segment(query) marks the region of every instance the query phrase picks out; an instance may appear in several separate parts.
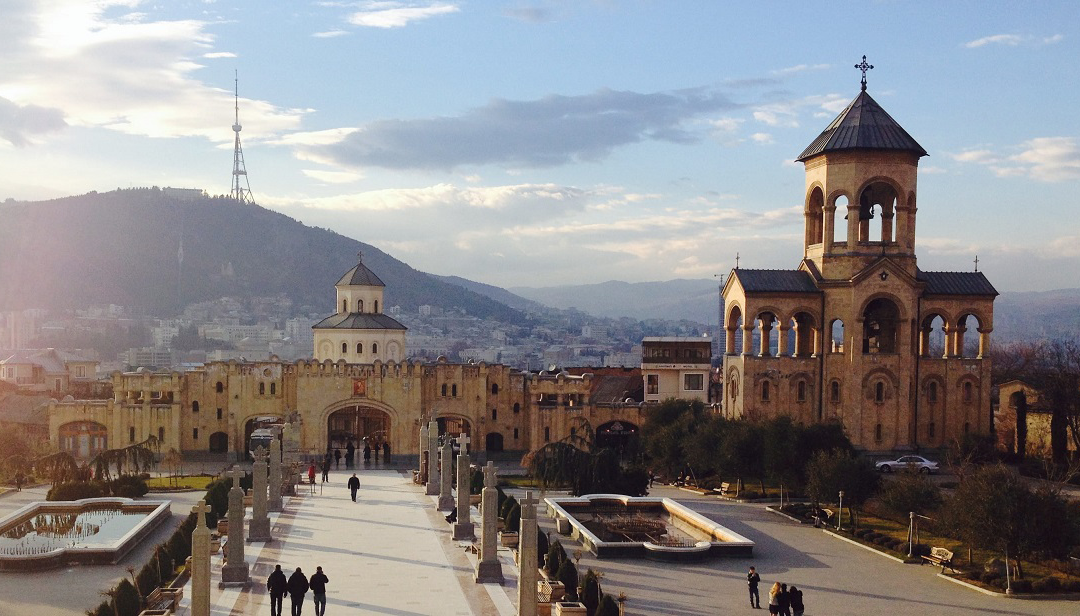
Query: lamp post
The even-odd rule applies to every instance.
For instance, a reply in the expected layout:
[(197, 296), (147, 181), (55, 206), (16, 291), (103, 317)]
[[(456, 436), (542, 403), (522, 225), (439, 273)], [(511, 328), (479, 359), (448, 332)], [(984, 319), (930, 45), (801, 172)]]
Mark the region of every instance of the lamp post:
[(909, 543), (908, 558), (913, 558), (913, 553), (915, 521), (915, 512), (911, 511), (909, 514)]
[(843, 503), (844, 491), (840, 489), (839, 494), (839, 506), (837, 518), (837, 531), (841, 530), (843, 509)]

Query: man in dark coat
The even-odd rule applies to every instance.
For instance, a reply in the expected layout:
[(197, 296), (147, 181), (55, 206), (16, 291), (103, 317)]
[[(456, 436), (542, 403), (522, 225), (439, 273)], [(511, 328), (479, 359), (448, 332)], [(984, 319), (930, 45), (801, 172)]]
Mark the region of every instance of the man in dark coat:
[(295, 571), (288, 579), (288, 593), (289, 591), (292, 607), (292, 616), (301, 616), (302, 608), (304, 597), (309, 588), (309, 583), (307, 578), (302, 572), (300, 567), (297, 567)]
[(340, 465), (342, 456), (340, 448), (334, 448), (335, 468), (340, 470)]
[(271, 616), (281, 616), (283, 598), (287, 591), (288, 581), (282, 570), (280, 565), (276, 565), (274, 570), (267, 579), (267, 589), (271, 598)]
[(760, 576), (756, 571), (755, 567), (751, 566), (747, 574), (748, 586), (749, 587), (750, 603), (752, 608), (760, 609), (760, 597), (758, 587), (759, 582), (760, 584)]
[(791, 616), (790, 609), (790, 598), (786, 583), (781, 583), (781, 590), (778, 596), (779, 613), (783, 616)]
[(346, 469), (352, 468), (353, 462), (354, 461), (356, 448), (351, 441), (347, 442), (345, 461), (346, 459)]
[(325, 457), (321, 468), (322, 472), (322, 482), (328, 482), (328, 478), (329, 472), (331, 465), (331, 455), (328, 453)]
[(348, 487), (350, 491), (353, 502), (356, 502), (357, 494), (360, 487), (360, 482), (355, 472), (348, 481)]
[(326, 607), (326, 594), (325, 586), (329, 581), (326, 575), (324, 574), (321, 566), (319, 566), (316, 573), (310, 579), (310, 588), (313, 594), (316, 616), (324, 616)]

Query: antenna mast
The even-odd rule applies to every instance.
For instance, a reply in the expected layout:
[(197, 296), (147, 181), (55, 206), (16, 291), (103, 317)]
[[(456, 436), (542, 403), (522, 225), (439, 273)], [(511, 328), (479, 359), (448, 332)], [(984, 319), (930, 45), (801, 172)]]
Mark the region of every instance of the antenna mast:
[(246, 170), (240, 138), (242, 127), (239, 121), (238, 110), (238, 76), (234, 70), (234, 101), (235, 119), (232, 129), (235, 135), (234, 144), (234, 161), (232, 175), (232, 186), (230, 196), (241, 203), (255, 203), (251, 192)]

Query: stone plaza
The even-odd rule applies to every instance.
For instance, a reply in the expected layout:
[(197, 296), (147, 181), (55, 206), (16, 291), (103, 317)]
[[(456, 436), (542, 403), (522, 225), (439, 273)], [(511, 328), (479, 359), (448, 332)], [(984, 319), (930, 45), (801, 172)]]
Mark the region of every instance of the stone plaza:
[[(498, 546), (494, 556), (504, 580), (477, 584), (478, 555), (465, 548), (481, 544), (482, 524), (475, 524), (475, 539), (453, 540), (454, 527), (438, 509), (438, 495), (429, 495), (404, 470), (359, 470), (361, 487), (356, 504), (351, 501), (345, 484), (352, 471), (332, 471), (328, 483), (284, 500), (282, 513), (270, 513), (272, 542), (245, 542), (243, 554), (251, 584), (222, 587), (222, 552), (210, 557), (209, 614), (262, 615), (271, 613), (265, 580), (277, 563), (288, 575), (299, 566), (309, 577), (320, 565), (329, 577), (327, 614), (458, 615), (517, 616), (519, 570), (509, 549)], [(742, 613), (749, 609), (744, 571), (753, 564), (761, 574), (763, 591), (776, 580), (796, 585), (804, 591), (808, 614), (1060, 614), (1075, 607), (1071, 602), (1012, 599), (985, 595), (939, 577), (934, 567), (901, 564), (811, 527), (798, 524), (770, 512), (759, 504), (741, 504), (658, 485), (651, 494), (674, 499), (756, 542), (753, 558), (725, 556), (687, 565), (627, 559), (597, 559), (567, 540), (563, 544), (571, 555), (580, 550), (579, 571), (592, 568), (603, 573), (603, 592), (626, 595), (626, 615), (678, 614), (705, 615)], [(154, 547), (148, 542), (116, 566), (80, 567), (31, 573), (0, 573), (0, 616), (31, 614), (77, 616), (100, 601), (97, 594), (125, 575), (125, 566), (139, 567)], [(0, 496), (0, 512), (7, 512), (44, 493), (37, 490)], [(540, 531), (557, 536), (540, 494), (534, 493)], [(171, 495), (176, 514), (189, 512), (202, 493)], [(177, 614), (192, 614), (190, 582)], [(160, 541), (172, 530), (163, 528), (150, 542)], [(304, 614), (315, 614), (309, 592)], [(524, 492), (511, 490), (522, 501)], [(476, 511), (471, 519), (484, 520)]]

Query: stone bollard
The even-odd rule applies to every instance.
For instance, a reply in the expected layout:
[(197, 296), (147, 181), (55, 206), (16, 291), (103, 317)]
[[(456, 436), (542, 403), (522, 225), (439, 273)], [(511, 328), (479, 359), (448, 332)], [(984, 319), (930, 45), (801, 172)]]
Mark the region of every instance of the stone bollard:
[(471, 472), (469, 456), (463, 450), (459, 455), (457, 461), (457, 497), (456, 501), (457, 515), (457, 520), (453, 528), (453, 540), (462, 540), (474, 538), (474, 526), (471, 520), (471, 505), (470, 498)]
[(538, 574), (536, 505), (538, 501), (532, 497), (532, 491), (526, 491), (524, 498), (519, 501), (521, 513), (520, 522), (518, 598), (518, 616), (537, 616), (537, 584)]
[(428, 472), (426, 490), (426, 495), (439, 495), (440, 477), (438, 471), (439, 452), (438, 441), (438, 426), (437, 421), (433, 420), (428, 423)]
[(488, 461), (484, 469), (484, 488), (482, 493), (481, 514), (481, 546), (475, 579), (476, 583), (496, 582), (502, 584), (504, 580), (501, 565), (497, 556), (497, 528), (498, 510), (496, 480), (496, 473), (493, 463)]
[(448, 437), (441, 449), (439, 494), (438, 505), (438, 510), (443, 511), (450, 511), (455, 506), (452, 491), (453, 474), (452, 461), (453, 455), (451, 442)]
[(267, 457), (269, 453), (260, 446), (254, 453), (252, 495), (252, 516), (250, 522), (248, 542), (264, 542), (271, 541), (270, 522), (268, 515)]
[(205, 500), (201, 500), (192, 510), (196, 515), (196, 526), (192, 533), (192, 545), (190, 561), (191, 582), (192, 586), (190, 616), (210, 616), (210, 529), (206, 526), (205, 515), (209, 510)]
[(236, 469), (227, 474), (233, 478), (233, 485), (229, 492), (229, 508), (228, 512), (229, 528), (229, 539), (226, 545), (226, 563), (222, 568), (222, 577), (219, 587), (247, 587), (250, 583), (249, 565), (245, 559), (245, 553), (243, 491), (240, 485), (240, 480), (244, 475), (243, 471)]
[(281, 442), (275, 437), (271, 443), (270, 447), (269, 470), (269, 497), (268, 508), (270, 512), (280, 513), (283, 509), (282, 500), (282, 465)]

